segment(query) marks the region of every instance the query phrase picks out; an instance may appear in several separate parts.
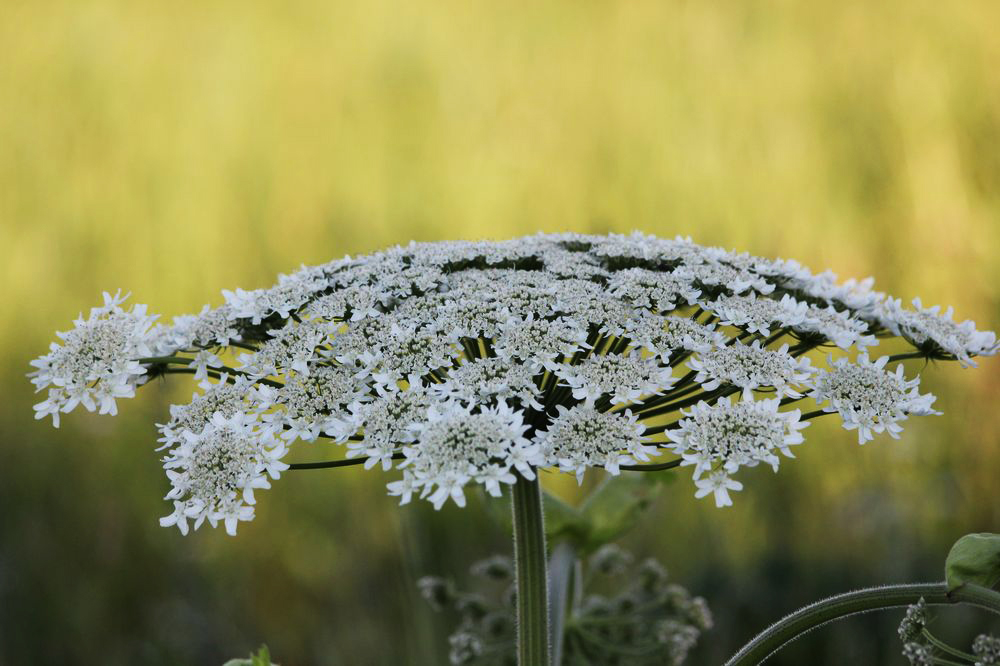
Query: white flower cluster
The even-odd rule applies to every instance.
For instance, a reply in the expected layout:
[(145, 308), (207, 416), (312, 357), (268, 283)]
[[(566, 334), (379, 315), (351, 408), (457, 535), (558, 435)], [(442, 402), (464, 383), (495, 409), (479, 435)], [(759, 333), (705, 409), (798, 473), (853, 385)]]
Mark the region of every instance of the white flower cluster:
[(804, 438), (799, 431), (811, 424), (800, 421), (800, 410), (779, 411), (780, 399), (775, 398), (761, 400), (745, 399), (735, 402), (726, 399), (712, 406), (700, 401), (680, 423), (680, 428), (668, 432), (672, 450), (683, 457), (683, 465), (695, 465), (694, 477), (697, 488), (696, 496), (701, 497), (713, 493), (718, 507), (732, 504), (727, 490), (740, 490), (742, 485), (730, 477), (741, 467), (752, 467), (763, 461), (777, 471), (779, 462), (776, 451), (793, 458), (788, 447), (802, 442)]
[(796, 398), (802, 397), (793, 387), (808, 386), (813, 372), (809, 358), (795, 358), (789, 353), (787, 344), (775, 350), (764, 348), (758, 339), (750, 345), (737, 343), (692, 358), (688, 364), (695, 373), (694, 381), (707, 391), (715, 391), (724, 385), (741, 388), (744, 399), (750, 399), (756, 389), (769, 388), (781, 395)]
[(929, 346), (929, 351), (939, 351), (952, 356), (965, 366), (975, 366), (972, 355), (992, 355), (997, 353), (998, 345), (996, 334), (990, 331), (977, 331), (973, 321), (967, 320), (959, 324), (953, 321), (953, 308), (949, 307), (942, 315), (939, 306), (925, 308), (918, 297), (911, 302), (916, 310), (907, 310), (898, 298), (886, 300), (883, 313), (885, 324), (894, 334), (902, 336), (920, 348)]
[(650, 456), (657, 453), (656, 447), (645, 445), (643, 435), (645, 428), (628, 410), (621, 412), (602, 412), (585, 403), (569, 408), (562, 405), (557, 406), (557, 414), (547, 429), (539, 435), (546, 461), (550, 464), (558, 464), (561, 471), (573, 473), (581, 480), (587, 467), (592, 466), (602, 467), (612, 474), (617, 474), (622, 464), (632, 463), (636, 460), (648, 461)]
[(548, 363), (547, 368), (570, 387), (573, 398), (584, 401), (591, 406), (602, 396), (610, 396), (610, 403), (614, 405), (625, 405), (639, 402), (642, 396), (661, 393), (673, 385), (672, 368), (665, 366), (656, 358), (645, 358), (638, 353), (624, 354), (611, 354), (584, 358), (575, 364), (563, 363)]
[(238, 522), (251, 520), (254, 516), (254, 489), (270, 488), (269, 478), (277, 479), (289, 466), (281, 461), (286, 446), (265, 429), (259, 429), (256, 417), (240, 411), (228, 417), (216, 411), (196, 434), (188, 429), (183, 431), (180, 443), (164, 457), (164, 467), (173, 488), (165, 498), (173, 500), (174, 512), (160, 520), (162, 526), (176, 525), (184, 535), (188, 530), (187, 520), (193, 520), (195, 529), (206, 520), (213, 526), (222, 520), (228, 533), (235, 536)]
[(28, 375), (38, 391), (48, 388), (47, 399), (34, 407), (38, 419), (51, 415), (58, 428), (60, 413), (71, 412), (78, 404), (90, 411), (98, 410), (102, 414), (117, 414), (116, 399), (134, 397), (136, 388), (147, 371), (138, 359), (150, 356), (153, 337), (149, 331), (157, 316), (146, 315), (146, 305), (136, 305), (126, 312), (120, 305), (128, 298), (119, 291), (114, 297), (105, 291), (103, 306), (92, 308), (88, 318), (78, 317), (70, 331), (57, 333), (63, 344), (51, 343), (49, 353), (30, 362), (37, 369)]
[(470, 480), (480, 484), (493, 496), (501, 496), (500, 483), (513, 484), (516, 480), (512, 472), (513, 467), (528, 479), (534, 479), (532, 467), (545, 463), (539, 455), (539, 447), (523, 437), (527, 427), (523, 422), (523, 414), (503, 403), (473, 411), (471, 407), (445, 404), (430, 407), (423, 419), (410, 425), (416, 443), (402, 448), (405, 459), (400, 465), (403, 470), (403, 480), (389, 483), (389, 494), (402, 496), (402, 503), (409, 503), (412, 493), (419, 490), (421, 497), (426, 497), (439, 509), (450, 496), (460, 507), (465, 505), (464, 487)]
[[(814, 274), (793, 260), (770, 260), (698, 245), (687, 239), (666, 240), (644, 235), (542, 234), (508, 241), (417, 243), (298, 270), (268, 289), (225, 291), (225, 304), (157, 326), (143, 305), (124, 310), (122, 296), (109, 296), (33, 365), (32, 382), (48, 396), (35, 407), (38, 418), (70, 412), (77, 404), (108, 414), (148, 378), (184, 373), (199, 379), (201, 389), (188, 405), (171, 407), (169, 422), (159, 427), (175, 510), (163, 523), (180, 526), (224, 523), (230, 531), (253, 515), (253, 494), (289, 466), (282, 460), (292, 445), (322, 438), (345, 444), (347, 457), (387, 471), (397, 465), (403, 478), (389, 482), (389, 492), (405, 502), (415, 495), (441, 507), (449, 498), (461, 505), (471, 484), (493, 494), (538, 468), (555, 468), (581, 477), (589, 466), (615, 474), (671, 450), (693, 467), (698, 496), (713, 494), (719, 505), (729, 504), (738, 469), (763, 462), (776, 468), (779, 454), (802, 441), (801, 429), (815, 416), (835, 412), (863, 443), (881, 431), (897, 437), (901, 422), (910, 414), (932, 414), (933, 396), (918, 393), (918, 377), (906, 378), (901, 360), (920, 357), (974, 364), (973, 357), (998, 353), (996, 336), (915, 301), (913, 310), (873, 288), (871, 280), (839, 282), (832, 273)], [(870, 348), (893, 335), (911, 344), (911, 352), (869, 360)], [(813, 400), (819, 409), (803, 414), (801, 400)], [(818, 350), (842, 355), (824, 362)]]
[(940, 414), (931, 408), (936, 396), (918, 393), (919, 377), (908, 381), (904, 376), (902, 366), (898, 366), (892, 372), (885, 370), (889, 357), (884, 356), (872, 363), (865, 354), (861, 354), (854, 363), (842, 358), (829, 360), (830, 370), (821, 370), (814, 384), (813, 398), (820, 404), (830, 403), (822, 408), (827, 412), (839, 412), (846, 430), (858, 429), (859, 444), (873, 439), (873, 433), (887, 432), (897, 439), (903, 428), (897, 424), (911, 414), (921, 415)]

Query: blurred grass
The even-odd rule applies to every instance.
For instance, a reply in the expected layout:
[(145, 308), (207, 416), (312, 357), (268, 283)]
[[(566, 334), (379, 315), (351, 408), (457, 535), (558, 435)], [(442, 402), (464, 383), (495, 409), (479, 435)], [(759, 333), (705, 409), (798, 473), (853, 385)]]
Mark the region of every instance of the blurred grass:
[[(383, 492), (381, 476), (353, 471), (298, 476), (265, 494), (258, 520), (234, 540), (209, 532), (185, 540), (156, 526), (166, 485), (155, 459), (153, 422), (191, 387), (147, 390), (116, 422), (75, 413), (58, 432), (31, 420), (27, 364), (74, 315), (97, 302), (100, 290), (122, 287), (167, 316), (218, 303), (221, 288), (267, 286), (279, 271), (415, 239), (502, 238), (543, 230), (644, 231), (800, 260), (817, 270), (830, 267), (846, 277), (873, 275), (885, 291), (952, 304), (985, 327), (1000, 327), (1000, 141), (1000, 5), (993, 2), (678, 2), (418, 3), (51, 1), (5, 0), (0, 19), (0, 274), (5, 294), (0, 330), (5, 398), (0, 404), (0, 663), (216, 663), (267, 642), (281, 664), (438, 664), (445, 623), (425, 610), (412, 589), (416, 575), (454, 572), (507, 543), (479, 510), (396, 509)], [(757, 470), (733, 510), (720, 511), (693, 500), (687, 479), (672, 486), (631, 544), (638, 554), (658, 554), (694, 591), (708, 594), (721, 624), (697, 663), (715, 663), (767, 621), (818, 595), (850, 585), (935, 577), (950, 541), (966, 531), (1000, 530), (996, 483), (1000, 418), (993, 407), (1000, 385), (996, 360), (973, 372), (945, 365), (924, 375), (946, 416), (913, 421), (901, 442), (879, 441), (859, 449), (851, 434), (818, 424), (800, 455), (776, 476)], [(891, 619), (825, 628), (777, 663), (900, 663)]]

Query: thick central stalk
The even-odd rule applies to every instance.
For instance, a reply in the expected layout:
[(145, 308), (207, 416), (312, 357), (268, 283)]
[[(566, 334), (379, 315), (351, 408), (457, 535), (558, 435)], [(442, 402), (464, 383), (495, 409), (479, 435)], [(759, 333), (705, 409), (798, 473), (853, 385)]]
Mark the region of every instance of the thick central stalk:
[(549, 601), (544, 523), (540, 485), (537, 477), (529, 481), (519, 474), (512, 491), (512, 507), (516, 577), (517, 583), (517, 634), (519, 666), (550, 666), (551, 661), (549, 638)]

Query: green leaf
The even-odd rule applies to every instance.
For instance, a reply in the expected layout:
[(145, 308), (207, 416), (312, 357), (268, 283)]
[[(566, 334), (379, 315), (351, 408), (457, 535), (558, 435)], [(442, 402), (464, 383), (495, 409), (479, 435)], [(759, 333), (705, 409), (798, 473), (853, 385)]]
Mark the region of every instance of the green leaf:
[(268, 647), (266, 645), (262, 645), (257, 654), (252, 657), (252, 666), (272, 666)]
[(955, 543), (948, 554), (945, 566), (946, 583), (949, 591), (953, 590), (966, 583), (973, 583), (991, 589), (1000, 583), (1000, 535), (987, 533), (967, 534)]
[(240, 658), (229, 660), (222, 666), (278, 666), (273, 664), (270, 659), (269, 648), (263, 644), (256, 654), (251, 654), (250, 658), (246, 659)]
[(574, 545), (578, 545), (586, 540), (588, 529), (583, 517), (579, 511), (550, 493), (544, 491), (544, 502), (543, 507), (545, 518), (545, 529), (547, 538), (551, 541), (568, 541)]
[[(579, 511), (543, 488), (543, 506), (546, 537), (553, 542), (567, 541), (577, 546), (585, 542), (588, 529)], [(511, 510), (510, 501), (505, 497), (501, 500), (486, 496), (484, 500), (487, 513), (508, 533), (512, 530)]]
[[(543, 489), (544, 499), (543, 503), (546, 536), (552, 546), (560, 542), (568, 542), (583, 554), (587, 554), (616, 539), (634, 526), (642, 512), (658, 494), (665, 482), (657, 473), (611, 475), (594, 490), (579, 508), (575, 508)], [(486, 500), (486, 511), (508, 531), (512, 528), (509, 502)]]
[(579, 509), (587, 528), (586, 542), (582, 544), (582, 549), (589, 552), (615, 540), (634, 526), (642, 513), (659, 493), (662, 485), (644, 475), (622, 474), (608, 479), (598, 487)]

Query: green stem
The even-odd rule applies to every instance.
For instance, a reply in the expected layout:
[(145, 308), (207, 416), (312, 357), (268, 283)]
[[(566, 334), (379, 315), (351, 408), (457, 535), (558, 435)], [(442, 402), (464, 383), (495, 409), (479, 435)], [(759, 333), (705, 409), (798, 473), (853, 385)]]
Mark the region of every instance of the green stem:
[[(182, 368), (167, 368), (158, 371), (163, 374), (197, 374), (197, 369), (188, 367)], [(276, 388), (282, 388), (285, 386), (282, 383), (264, 378), (254, 380), (255, 382)], [(215, 370), (206, 370), (207, 376), (221, 380), (226, 376)], [(231, 371), (237, 374), (243, 375), (247, 374), (240, 371)], [(235, 379), (228, 379), (229, 383), (233, 383)], [(232, 375), (227, 376), (232, 377)]]
[(925, 352), (919, 351), (914, 352), (896, 354), (890, 356), (888, 361), (889, 363), (903, 360), (918, 359), (928, 359), (930, 358)]
[(620, 470), (647, 472), (658, 471), (670, 469), (680, 466), (684, 459), (679, 458), (662, 463), (648, 464), (620, 465)]
[(159, 364), (178, 364), (189, 365), (195, 360), (192, 358), (173, 356), (161, 356), (159, 357), (145, 357), (137, 359), (139, 363), (148, 365)]
[(939, 650), (946, 653), (970, 662), (976, 662), (975, 656), (952, 647), (946, 643), (938, 639), (925, 628), (921, 632), (923, 637), (930, 643)]
[(762, 347), (768, 347), (775, 342), (789, 333), (791, 329), (786, 327), (781, 329), (768, 338), (762, 343)]
[(517, 645), (519, 666), (550, 666), (548, 583), (544, 525), (540, 485), (537, 476), (530, 481), (519, 474), (512, 490), (512, 507), (517, 595)]
[(786, 644), (813, 629), (827, 623), (850, 615), (911, 605), (923, 598), (928, 605), (966, 604), (980, 607), (1000, 614), (1000, 593), (977, 585), (967, 583), (949, 592), (945, 583), (924, 583), (891, 585), (864, 589), (830, 597), (800, 609), (764, 630), (727, 662), (725, 666), (757, 666)]
[[(159, 365), (168, 366), (172, 364), (189, 366), (194, 362), (193, 358), (173, 356), (164, 356), (160, 357), (148, 357), (136, 359), (144, 365)], [(207, 370), (207, 374), (219, 380), (222, 374), (250, 376), (246, 372), (223, 365), (221, 366), (212, 366), (212, 369)], [(195, 374), (196, 370), (192, 368), (165, 368), (159, 371), (165, 374)], [(284, 387), (281, 383), (265, 379), (257, 379), (256, 382), (279, 388)]]
[(964, 662), (960, 662), (938, 656), (932, 656), (933, 663), (943, 666), (968, 666), (970, 665)]
[[(352, 466), (362, 464), (370, 460), (367, 455), (362, 457), (345, 459), (341, 460), (295, 463), (289, 464), (289, 470), (324, 469)], [(396, 453), (391, 457), (395, 460), (400, 460), (405, 458), (404, 453)]]
[(692, 406), (703, 400), (712, 404), (712, 401), (736, 392), (740, 390), (726, 385), (709, 392), (704, 392), (688, 398), (652, 409), (637, 412), (639, 418), (643, 420), (659, 416)]

